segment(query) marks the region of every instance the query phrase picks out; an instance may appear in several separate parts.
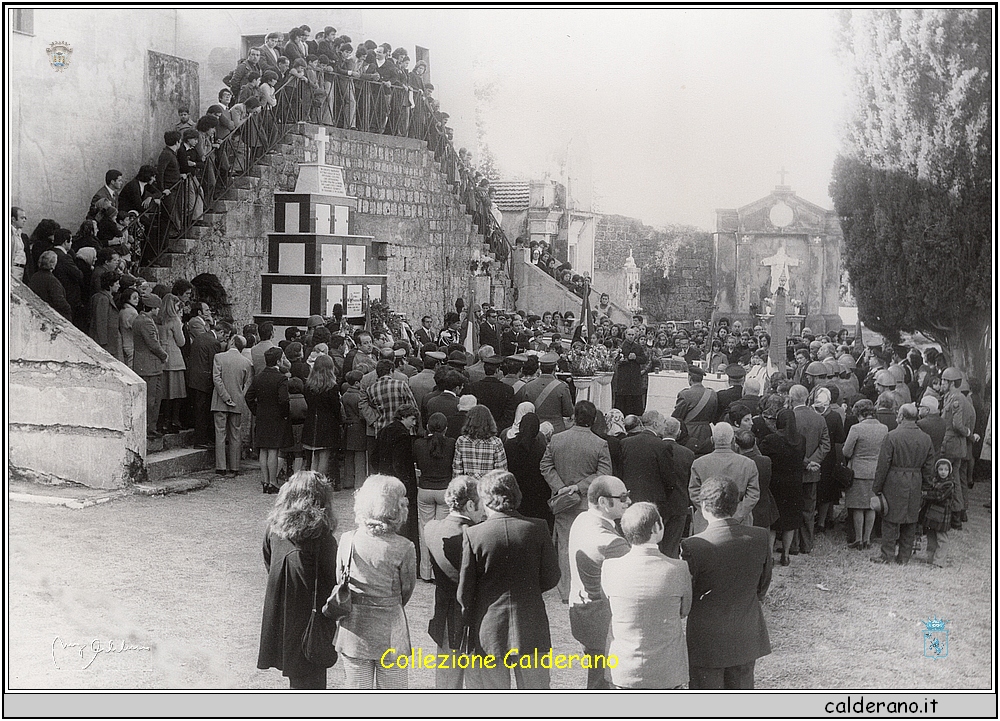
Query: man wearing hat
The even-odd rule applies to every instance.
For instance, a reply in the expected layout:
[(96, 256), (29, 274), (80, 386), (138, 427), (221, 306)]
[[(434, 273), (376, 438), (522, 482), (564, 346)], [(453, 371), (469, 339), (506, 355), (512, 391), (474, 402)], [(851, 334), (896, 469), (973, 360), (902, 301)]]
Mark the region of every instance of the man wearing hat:
[(527, 383), (515, 394), (515, 407), (523, 402), (532, 402), (535, 406), (535, 410), (540, 422), (549, 421), (553, 426), (555, 434), (567, 429), (566, 419), (573, 416), (574, 410), (570, 389), (566, 383), (556, 378), (554, 374), (560, 357), (553, 353), (546, 353), (539, 360), (541, 375)]
[(484, 363), (485, 359), (495, 355), (494, 347), (491, 345), (481, 345), (476, 354), (478, 359), (476, 363), (466, 369), (469, 377), (470, 383), (475, 383), (482, 380), (485, 376)]
[(512, 387), (515, 394), (527, 383), (521, 379), (520, 374), (524, 364), (527, 360), (527, 356), (521, 354), (517, 354), (507, 357), (504, 361), (503, 365), (505, 374), (501, 380), (504, 383)]
[(884, 495), (886, 507), (883, 512), (881, 554), (872, 558), (872, 562), (908, 564), (911, 556), (921, 504), (921, 488), (923, 484), (930, 485), (933, 481), (935, 455), (930, 437), (917, 427), (918, 409), (913, 403), (901, 406), (897, 417), (898, 427), (889, 432), (882, 444), (873, 486), (875, 496)]
[(436, 349), (436, 344), (426, 344), (421, 350), (423, 361), (423, 369), (415, 375), (409, 379), (409, 385), (419, 408), (427, 395), (433, 390), (436, 384), (434, 378), (438, 365), (446, 360), (446, 355)]
[[(946, 429), (940, 454), (949, 460), (956, 471), (961, 471), (964, 460), (971, 457), (970, 448), (975, 437), (974, 430), (976, 420), (974, 407), (971, 402), (961, 391), (964, 380), (962, 371), (953, 366), (945, 369), (941, 374), (942, 416)], [(952, 526), (961, 529), (962, 518), (961, 513), (966, 510), (965, 499), (968, 483), (964, 473), (959, 472), (960, 482), (956, 483), (952, 504)]]
[(156, 431), (161, 395), (161, 382), (163, 367), (168, 354), (161, 344), (153, 315), (161, 305), (160, 298), (149, 292), (140, 298), (141, 311), (135, 319), (132, 326), (134, 352), (132, 369), (146, 382), (147, 435), (147, 439), (159, 438), (161, 434)]
[(706, 371), (692, 366), (688, 371), (689, 388), (680, 391), (672, 416), (683, 423), (687, 431), (687, 438), (684, 445), (698, 455), (703, 455), (712, 451), (714, 447), (711, 438), (710, 422), (716, 417), (718, 409), (717, 392), (701, 385)]
[(743, 395), (743, 383), (746, 373), (745, 369), (737, 363), (733, 363), (728, 365), (725, 369), (728, 381), (728, 387), (721, 391), (717, 392), (717, 402), (718, 406), (714, 423), (722, 421), (728, 411), (731, 404), (741, 399)]
[(484, 376), (481, 380), (472, 383), (465, 388), (466, 392), (471, 394), (478, 399), (479, 404), (486, 406), (491, 411), (498, 429), (508, 428), (513, 424), (515, 412), (514, 391), (512, 387), (501, 381), (497, 374), (503, 359), (496, 354), (483, 358)]

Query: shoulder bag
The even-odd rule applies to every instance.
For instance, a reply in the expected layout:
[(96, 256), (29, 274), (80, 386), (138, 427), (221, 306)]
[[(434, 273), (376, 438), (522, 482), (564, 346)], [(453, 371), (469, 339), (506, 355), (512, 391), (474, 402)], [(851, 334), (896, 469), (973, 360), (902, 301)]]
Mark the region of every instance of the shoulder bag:
[(322, 609), (323, 616), (337, 623), (352, 611), (352, 601), (351, 592), (349, 587), (354, 544), (356, 532), (353, 532), (351, 538), (347, 564), (343, 580), (337, 583), (332, 590), (331, 594)]
[(329, 619), (317, 611), (318, 597), (318, 553), (317, 551), (314, 570), (314, 593), (310, 616), (302, 637), (302, 652), (307, 661), (324, 669), (332, 667), (338, 661), (338, 654), (334, 646), (334, 639), (337, 628), (336, 622)]

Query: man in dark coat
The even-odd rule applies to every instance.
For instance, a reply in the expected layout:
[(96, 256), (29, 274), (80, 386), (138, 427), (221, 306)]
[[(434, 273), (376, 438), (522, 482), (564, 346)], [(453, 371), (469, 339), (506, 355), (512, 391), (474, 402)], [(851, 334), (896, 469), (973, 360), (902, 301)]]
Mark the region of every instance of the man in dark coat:
[(686, 631), (690, 671), (690, 689), (695, 690), (734, 689), (753, 689), (755, 659), (770, 653), (771, 649), (761, 603), (770, 584), (773, 564), (767, 529), (739, 524), (732, 516), (739, 502), (739, 489), (728, 479), (711, 478), (702, 485), (700, 495), (702, 514), (709, 523), (705, 531), (682, 541), (682, 558), (687, 562), (692, 578), (693, 600)]
[(72, 233), (67, 229), (61, 228), (55, 231), (55, 244), (53, 250), (57, 256), (57, 264), (52, 273), (63, 286), (72, 314), (69, 318), (76, 321), (77, 326), (84, 330), (88, 327), (86, 323), (81, 324), (86, 318), (86, 310), (84, 303), (83, 273), (76, 263), (71, 253)]
[(501, 349), (500, 338), (500, 332), (498, 324), (498, 312), (491, 308), (486, 311), (486, 317), (479, 327), (479, 341), (480, 345), (489, 345), (496, 349)]
[[(438, 646), (438, 654), (464, 650), (466, 628), (457, 596), (462, 558), (464, 529), (472, 526), (481, 515), (481, 506), (476, 482), (468, 478), (455, 478), (449, 483), (444, 499), (451, 512), (443, 519), (429, 521), (424, 528), (424, 540), (431, 559), (435, 586), (434, 613), (428, 625), (428, 633)], [(465, 680), (468, 688), (479, 688), (478, 670), (450, 667), (446, 669), (438, 668), (435, 673), (435, 689), (461, 689)]]
[(832, 448), (828, 425), (821, 415), (808, 405), (808, 392), (804, 385), (794, 385), (789, 392), (789, 400), (795, 415), (797, 432), (806, 440), (806, 468), (803, 478), (803, 523), (796, 535), (792, 545), (792, 553), (799, 551), (805, 554), (810, 553), (814, 544), (815, 517), (817, 504), (817, 488), (821, 475), (822, 463)]
[(694, 452), (677, 441), (682, 431), (680, 421), (671, 416), (662, 419), (661, 434), (664, 444), (670, 448), (676, 477), (680, 479), (687, 479), (677, 485), (674, 491), (668, 495), (667, 504), (670, 516), (662, 516), (665, 526), (665, 539), (668, 528), (676, 535), (676, 525), (681, 525), (682, 531), (677, 540), (677, 546), (679, 550), (680, 539), (687, 535), (688, 520), (691, 516), (690, 502), (688, 492), (688, 485), (695, 456)]
[(644, 345), (637, 341), (639, 330), (633, 327), (625, 330), (625, 339), (620, 349), (621, 355), (616, 364), (614, 376), (612, 382), (615, 400), (614, 407), (618, 408), (625, 415), (640, 415), (644, 412), (645, 402), (645, 392), (643, 386), (643, 371), (647, 362), (647, 357)]
[(132, 329), (134, 350), (132, 368), (146, 383), (147, 417), (147, 438), (157, 438), (161, 435), (156, 430), (161, 397), (161, 382), (164, 363), (168, 354), (161, 344), (153, 315), (161, 306), (161, 301), (156, 295), (149, 293), (140, 297), (140, 313), (134, 320)]
[[(542, 520), (526, 518), (516, 512), (522, 496), (513, 474), (505, 471), (490, 471), (481, 480), (478, 488), (488, 516), (483, 523), (465, 529), (458, 596), (466, 621), (470, 628), (470, 642), (474, 653), (495, 655), (497, 668), (481, 670), (483, 689), (506, 689), (510, 687), (510, 665), (514, 665), (514, 673), (518, 689), (549, 689), (549, 669), (534, 667), (533, 660), (536, 651), (540, 659), (552, 646), (548, 619), (542, 594), (556, 586), (560, 578), (559, 565), (546, 523)], [(521, 667), (522, 657), (530, 667)]]
[(687, 432), (687, 437), (684, 445), (698, 455), (709, 453), (714, 449), (709, 425), (717, 413), (718, 401), (716, 392), (701, 385), (706, 371), (692, 366), (688, 372), (689, 388), (680, 391), (672, 416), (681, 421)]
[(717, 392), (717, 408), (715, 422), (717, 423), (723, 420), (732, 403), (740, 400), (743, 395), (743, 383), (746, 373), (743, 367), (737, 363), (732, 363), (725, 368), (725, 372), (727, 376), (729, 386), (725, 389)]
[(56, 251), (48, 250), (39, 255), (37, 271), (32, 275), (29, 285), (32, 291), (68, 320), (72, 320), (72, 308), (67, 300), (64, 287), (52, 272), (57, 263)]
[[(912, 554), (916, 528), (921, 505), (921, 484), (931, 485), (933, 481), (935, 454), (930, 436), (917, 427), (918, 410), (915, 404), (907, 403), (899, 408), (897, 428), (889, 432), (883, 441), (873, 484), (873, 494), (884, 494), (887, 507), (882, 519), (881, 555), (872, 558), (873, 562), (907, 564)], [(898, 539), (898, 554), (896, 549)]]
[(622, 439), (620, 443), (620, 454), (622, 479), (629, 491), (632, 502), (648, 501), (655, 504), (664, 522), (664, 536), (659, 545), (661, 552), (673, 558), (679, 558), (680, 543), (686, 518), (685, 509), (678, 509), (668, 500), (675, 492), (678, 486), (687, 484), (686, 478), (677, 477), (677, 468), (673, 460), (671, 447), (662, 441), (658, 435), (664, 421), (658, 411), (648, 411), (642, 418), (641, 431)]
[(213, 331), (206, 328), (199, 333), (192, 333), (187, 362), (187, 385), (191, 392), (193, 417), (195, 434), (194, 441), (196, 445), (207, 447), (212, 444), (214, 433), (212, 429), (211, 401), (214, 388), (213, 379), (213, 363), (215, 355), (222, 352), (222, 345)]
[(485, 374), (483, 379), (467, 386), (463, 391), (475, 396), (479, 404), (486, 406), (492, 413), (498, 429), (509, 428), (513, 423), (515, 412), (514, 391), (510, 386), (504, 383), (496, 376), (503, 359), (499, 356), (494, 355), (483, 360), (483, 370)]

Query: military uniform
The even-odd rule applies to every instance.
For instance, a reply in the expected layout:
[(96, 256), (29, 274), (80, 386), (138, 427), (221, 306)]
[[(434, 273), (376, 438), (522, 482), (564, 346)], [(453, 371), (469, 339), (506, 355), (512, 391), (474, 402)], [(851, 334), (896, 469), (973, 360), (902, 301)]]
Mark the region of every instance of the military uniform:
[[(540, 422), (550, 421), (554, 428), (554, 432), (558, 433), (566, 429), (565, 418), (573, 416), (574, 408), (569, 387), (565, 382), (559, 380), (551, 373), (544, 373), (523, 386), (515, 395), (515, 407), (523, 402), (532, 402), (535, 406), (535, 410)], [(558, 384), (540, 403), (536, 401), (554, 380)]]
[[(969, 447), (975, 420), (975, 413), (971, 403), (958, 389), (953, 388), (944, 396), (941, 414), (945, 424), (945, 435), (940, 454), (950, 461), (954, 469), (959, 469), (970, 453)], [(952, 510), (958, 512), (964, 511), (965, 503), (963, 483), (959, 482), (955, 486), (955, 490), (952, 501)]]
[[(687, 438), (683, 445), (700, 456), (714, 451), (714, 445), (712, 441), (710, 424), (715, 418), (719, 407), (716, 391), (704, 387), (699, 380), (680, 392), (672, 416), (682, 421), (687, 431)], [(699, 374), (703, 379), (704, 373)]]

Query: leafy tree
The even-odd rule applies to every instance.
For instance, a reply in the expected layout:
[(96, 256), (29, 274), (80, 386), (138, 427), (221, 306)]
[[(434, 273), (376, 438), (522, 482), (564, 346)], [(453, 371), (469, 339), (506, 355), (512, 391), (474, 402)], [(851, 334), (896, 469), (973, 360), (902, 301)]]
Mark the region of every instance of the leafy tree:
[(831, 192), (844, 232), (843, 257), (862, 320), (874, 330), (896, 340), (901, 332), (919, 331), (943, 344), (955, 364), (981, 377), (985, 376), (991, 307), (992, 157), (991, 94), (991, 10), (985, 9), (843, 10), (839, 16), (840, 49), (849, 75), (851, 103), (843, 151), (835, 163)]

